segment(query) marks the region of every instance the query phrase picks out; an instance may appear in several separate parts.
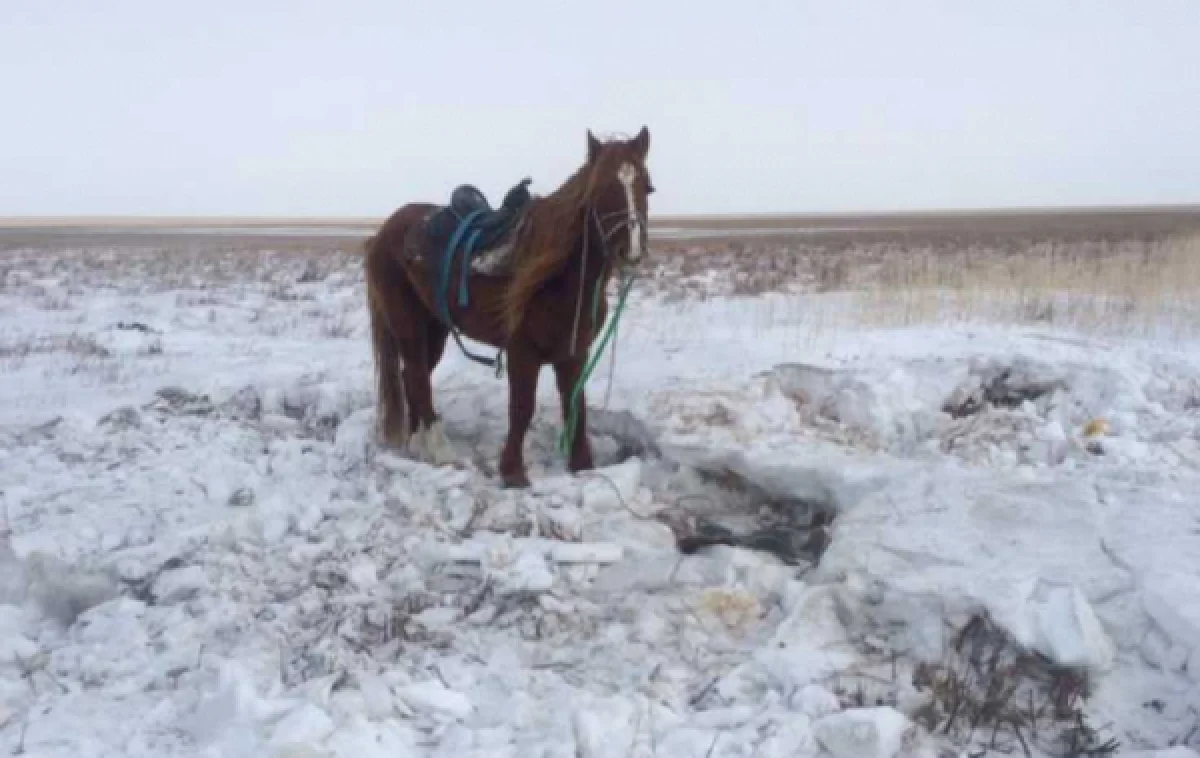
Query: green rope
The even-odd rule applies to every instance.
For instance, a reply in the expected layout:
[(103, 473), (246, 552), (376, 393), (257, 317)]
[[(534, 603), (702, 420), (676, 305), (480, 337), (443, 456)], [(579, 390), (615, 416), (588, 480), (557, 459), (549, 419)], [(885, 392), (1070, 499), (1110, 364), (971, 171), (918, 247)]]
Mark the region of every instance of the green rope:
[[(559, 453), (566, 455), (575, 436), (579, 413), (579, 398), (607, 344), (615, 332), (617, 324), (623, 312), (628, 294), (632, 287), (633, 276), (625, 276), (620, 283), (617, 303), (593, 355), (588, 361), (573, 387), (570, 395), (567, 422), (559, 439)], [(599, 280), (594, 291), (591, 324), (595, 324), (601, 294), (604, 288), (604, 280)]]

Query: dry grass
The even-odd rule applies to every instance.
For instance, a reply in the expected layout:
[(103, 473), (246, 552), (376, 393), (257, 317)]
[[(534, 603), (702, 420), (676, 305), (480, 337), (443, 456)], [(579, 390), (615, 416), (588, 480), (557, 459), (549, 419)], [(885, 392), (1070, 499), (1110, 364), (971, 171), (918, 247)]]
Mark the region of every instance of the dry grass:
[(877, 282), (858, 295), (861, 324), (875, 326), (978, 323), (1043, 325), (1092, 332), (1141, 336), (1192, 337), (1200, 335), (1200, 235), (1144, 242), (1134, 241), (1114, 246), (1049, 243), (1035, 245), (1017, 254), (1001, 256), (971, 249), (952, 254), (934, 254), (927, 250), (885, 261), (879, 269)]
[[(641, 289), (673, 303), (774, 293), (785, 297), (731, 303), (730, 315), (749, 329), (798, 326), (817, 333), (857, 327), (988, 324), (1026, 324), (1104, 333), (1183, 338), (1200, 335), (1200, 209), (1145, 208), (1098, 211), (1010, 212), (657, 220), (659, 231), (676, 228), (703, 238), (659, 238), (653, 243), (655, 268), (642, 278)], [(360, 237), (214, 231), (197, 235), (160, 225), (145, 229), (65, 227), (0, 229), (0, 293), (36, 295), (35, 304), (46, 311), (70, 307), (71, 296), (103, 287), (131, 294), (177, 289), (191, 299), (222, 288), (235, 298), (266, 286), (271, 299), (286, 302), (310, 300), (314, 293), (309, 285), (336, 274), (341, 286), (361, 281)], [(329, 336), (341, 336), (348, 328), (335, 327)]]
[(54, 353), (64, 353), (86, 358), (110, 358), (110, 351), (98, 343), (92, 335), (67, 334), (24, 339), (17, 342), (8, 342), (0, 341), (0, 359), (23, 359), (31, 355)]
[[(29, 337), (17, 340), (0, 339), (0, 373), (14, 372), (24, 370), (32, 357), (56, 354), (66, 359), (63, 365), (64, 370), (73, 375), (88, 376), (93, 380), (105, 383), (116, 383), (121, 376), (122, 366), (120, 360), (96, 340), (93, 335), (73, 333), (70, 334)], [(152, 344), (145, 355), (154, 354)], [(161, 343), (156, 350), (161, 353)]]
[(914, 673), (913, 684), (929, 698), (913, 717), (931, 733), (947, 737), (971, 754), (1033, 755), (1033, 751), (1068, 758), (1099, 758), (1117, 753), (1120, 743), (1089, 723), (1083, 709), (1090, 690), (1087, 673), (1053, 665), (1038, 655), (1021, 648), (985, 615), (976, 615), (958, 631), (953, 647), (938, 664), (921, 664)]
[[(165, 237), (153, 240), (105, 235), (90, 238), (84, 235), (61, 239), (56, 235), (44, 239), (10, 238), (6, 249), (4, 236), (0, 233), (0, 294), (7, 292), (38, 296), (40, 308), (66, 309), (68, 295), (110, 288), (126, 294), (144, 294), (173, 290), (237, 290), (267, 283), (273, 298), (291, 299), (294, 284), (316, 282), (334, 271), (346, 271), (358, 276), (360, 260), (357, 241), (313, 238), (286, 239)], [(62, 283), (69, 283), (71, 292), (62, 291)]]
[(839, 328), (977, 324), (1036, 325), (1097, 333), (1174, 338), (1200, 337), (1200, 223), (1164, 222), (1161, 229), (1135, 225), (1123, 230), (1114, 224), (1122, 219), (1104, 217), (1090, 230), (1079, 220), (1048, 219), (1044, 225), (989, 222), (969, 231), (958, 221), (946, 227), (888, 232), (875, 228), (775, 239), (750, 238), (660, 243), (657, 256), (660, 263), (647, 287), (669, 302), (768, 294), (797, 295), (772, 302), (769, 326), (804, 322), (825, 331)]

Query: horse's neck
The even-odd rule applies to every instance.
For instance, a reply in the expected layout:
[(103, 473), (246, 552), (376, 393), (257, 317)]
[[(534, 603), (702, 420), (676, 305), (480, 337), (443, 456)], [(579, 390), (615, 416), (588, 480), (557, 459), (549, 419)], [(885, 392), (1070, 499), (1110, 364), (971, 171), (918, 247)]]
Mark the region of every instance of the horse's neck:
[(581, 292), (584, 298), (584, 305), (590, 311), (597, 287), (603, 290), (611, 273), (606, 253), (606, 246), (602, 231), (599, 227), (594, 216), (589, 212), (583, 223), (583, 233), (579, 235), (567, 267), (566, 284), (572, 298), (578, 297)]

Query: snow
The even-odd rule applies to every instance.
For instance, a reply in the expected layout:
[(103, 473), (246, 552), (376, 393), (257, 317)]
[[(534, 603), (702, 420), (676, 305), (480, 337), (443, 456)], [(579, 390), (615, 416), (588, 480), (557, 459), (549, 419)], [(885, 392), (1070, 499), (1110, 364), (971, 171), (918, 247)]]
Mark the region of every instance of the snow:
[[(432, 466), (377, 447), (363, 286), (357, 260), (313, 278), (281, 259), (255, 279), (163, 290), (131, 273), (118, 285), (81, 287), (67, 268), (9, 272), (0, 299), (0, 749), (42, 756), (649, 756), (936, 755), (946, 741), (915, 723), (925, 695), (910, 682), (914, 665), (940, 660), (969, 616), (984, 611), (1023, 647), (1086, 673), (1094, 687), (1084, 712), (1115, 735), (1127, 755), (1192, 756), (1200, 706), (1200, 346), (989, 327), (829, 330), (821, 311), (846, 307), (836, 296), (733, 298), (667, 303), (639, 294), (623, 321), (614, 385), (599, 371), (589, 387), (592, 423), (598, 470), (571, 477), (554, 449), (561, 417), (553, 381), (543, 381), (528, 443), (531, 490), (500, 490), (494, 468), (506, 429), (506, 384), (448, 347), (434, 393), (456, 461)], [(750, 524), (768, 499), (795, 518), (829, 510), (831, 543), (815, 565), (789, 565), (767, 552), (720, 546), (681, 556), (666, 516), (718, 515), (726, 524)], [(720, 487), (732, 480), (747, 491), (741, 500)]]
[(908, 724), (904, 715), (889, 707), (844, 710), (822, 717), (813, 724), (814, 733), (818, 742), (835, 758), (883, 758), (897, 755), (901, 750)]
[(470, 715), (472, 709), (469, 701), (465, 695), (452, 691), (435, 681), (426, 681), (405, 686), (399, 689), (397, 695), (415, 711), (441, 714), (458, 719), (463, 719)]

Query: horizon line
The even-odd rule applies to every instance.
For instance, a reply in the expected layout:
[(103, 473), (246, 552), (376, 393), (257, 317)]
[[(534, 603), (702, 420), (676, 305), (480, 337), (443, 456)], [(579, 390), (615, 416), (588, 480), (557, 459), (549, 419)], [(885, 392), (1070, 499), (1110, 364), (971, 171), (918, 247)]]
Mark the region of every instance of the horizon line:
[[(1075, 205), (958, 207), (914, 209), (884, 209), (870, 210), (713, 213), (696, 212), (651, 215), (650, 223), (658, 225), (673, 222), (800, 219), (993, 215), (1041, 215), (1059, 213), (1133, 213), (1142, 212), (1193, 213), (1200, 212), (1200, 202), (1167, 204)], [(377, 216), (320, 216), (316, 215), (276, 216), (226, 214), (183, 215), (173, 214), (58, 214), (0, 215), (0, 228), (71, 227), (96, 226), (275, 226), (282, 225), (305, 226), (378, 225), (391, 213)]]

